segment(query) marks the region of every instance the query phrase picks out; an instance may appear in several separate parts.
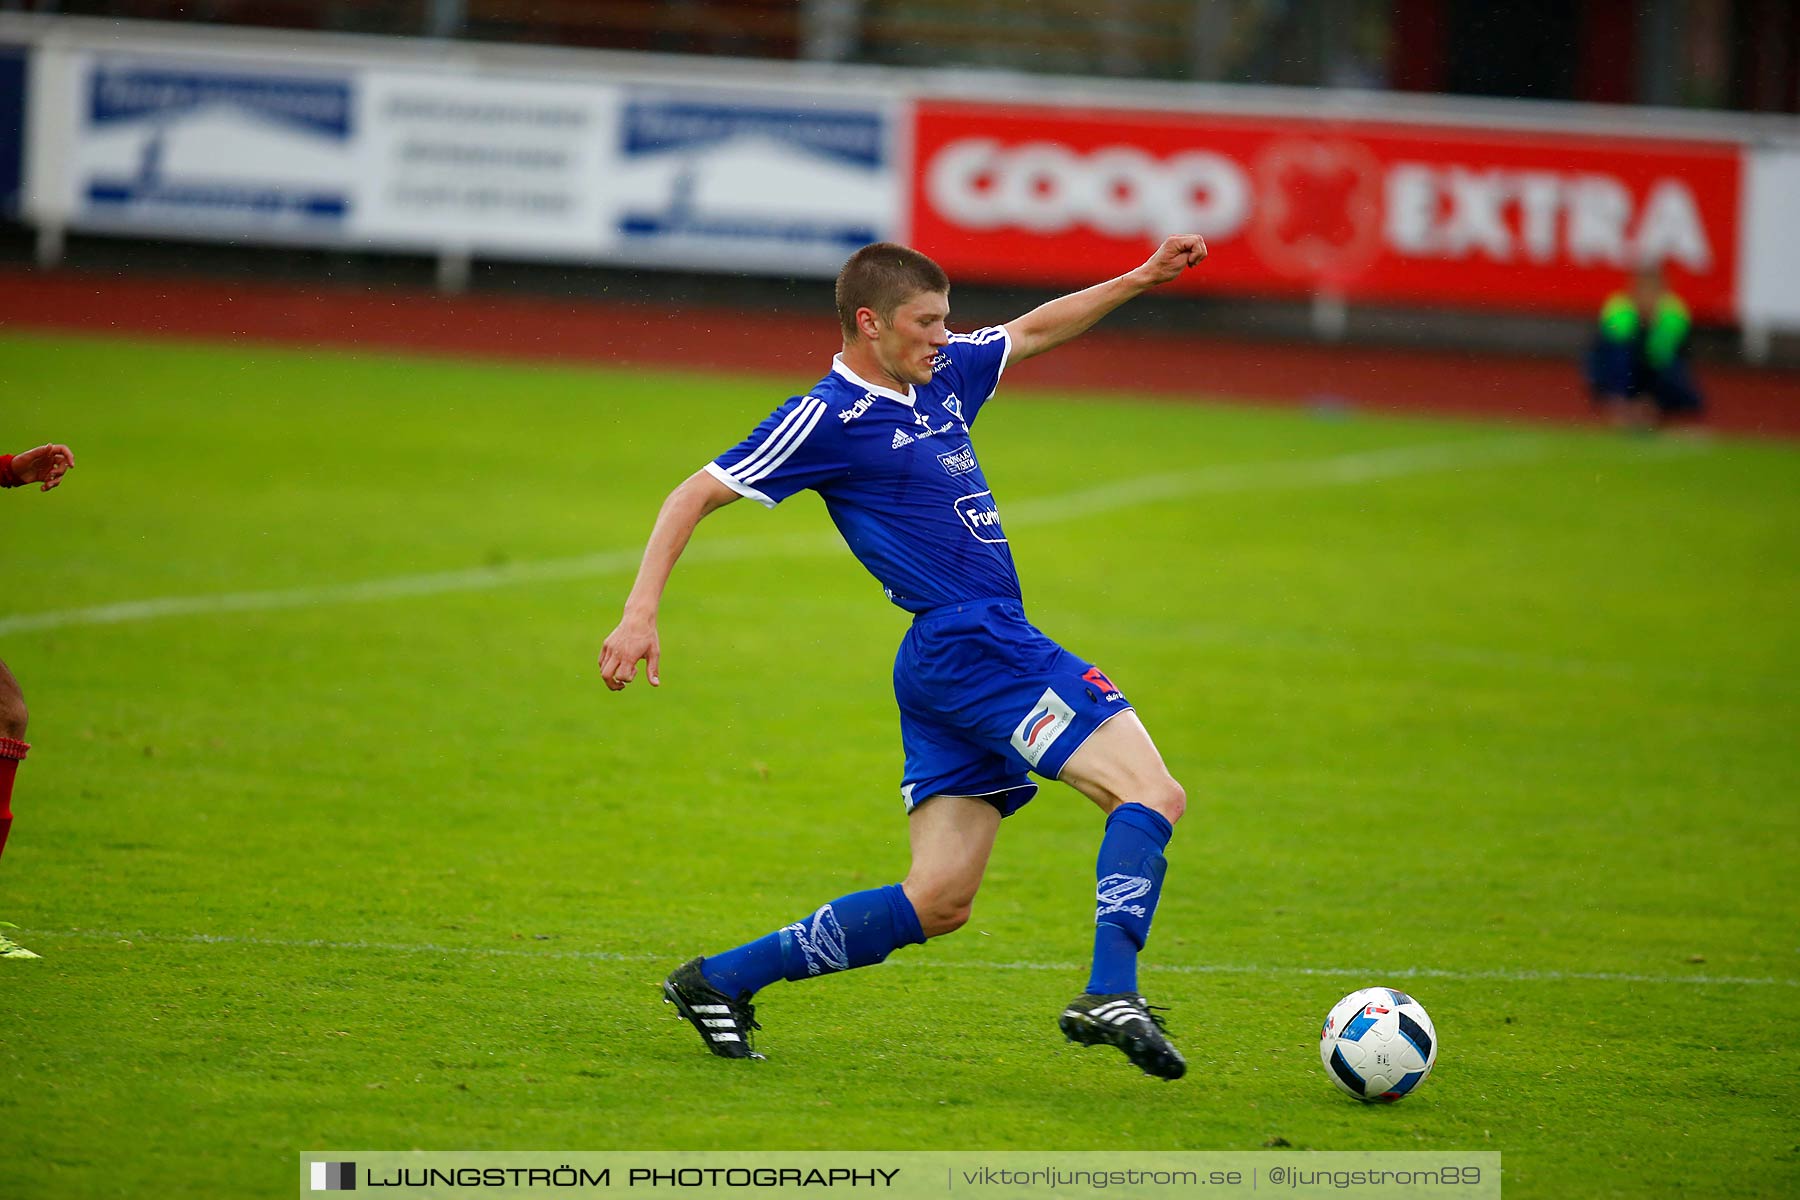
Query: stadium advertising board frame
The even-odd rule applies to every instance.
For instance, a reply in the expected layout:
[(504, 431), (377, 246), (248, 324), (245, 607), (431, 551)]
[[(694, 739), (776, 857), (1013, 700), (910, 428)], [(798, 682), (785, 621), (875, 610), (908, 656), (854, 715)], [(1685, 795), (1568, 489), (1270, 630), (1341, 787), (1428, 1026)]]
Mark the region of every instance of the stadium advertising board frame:
[(916, 104), (910, 239), (959, 278), (1057, 287), (1092, 280), (1173, 230), (1198, 230), (1219, 254), (1186, 288), (1224, 293), (1301, 296), (1324, 292), (1349, 300), (1577, 314), (1589, 312), (1640, 260), (1659, 259), (1701, 320), (1727, 321), (1735, 316), (1744, 150), (1738, 143), (1265, 116), (1139, 111), (929, 99)]

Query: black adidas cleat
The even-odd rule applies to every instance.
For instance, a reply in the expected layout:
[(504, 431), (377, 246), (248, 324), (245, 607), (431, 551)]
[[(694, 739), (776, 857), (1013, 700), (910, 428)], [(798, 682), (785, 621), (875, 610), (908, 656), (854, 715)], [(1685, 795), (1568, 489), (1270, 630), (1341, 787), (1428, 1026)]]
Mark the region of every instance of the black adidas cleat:
[(733, 1000), (710, 985), (700, 970), (701, 958), (696, 957), (675, 970), (663, 984), (665, 1003), (675, 1004), (681, 1016), (694, 1026), (711, 1052), (721, 1057), (759, 1059), (766, 1057), (752, 1050), (750, 1032), (762, 1028), (754, 1019), (754, 1008), (746, 996)]
[(1084, 994), (1071, 1001), (1059, 1019), (1058, 1026), (1068, 1040), (1084, 1045), (1110, 1044), (1119, 1048), (1131, 1062), (1147, 1074), (1169, 1080), (1181, 1078), (1187, 1069), (1185, 1059), (1167, 1038), (1163, 1021), (1158, 1013), (1165, 1010), (1152, 1008), (1140, 994), (1122, 993), (1109, 995)]

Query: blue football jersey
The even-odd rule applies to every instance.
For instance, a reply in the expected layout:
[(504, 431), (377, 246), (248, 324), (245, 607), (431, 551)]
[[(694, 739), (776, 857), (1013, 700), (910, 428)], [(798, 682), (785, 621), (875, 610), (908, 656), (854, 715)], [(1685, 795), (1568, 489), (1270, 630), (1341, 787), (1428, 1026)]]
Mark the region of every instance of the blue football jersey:
[(947, 604), (983, 598), (1021, 599), (1020, 584), (997, 508), (973, 447), (969, 429), (997, 386), (1010, 349), (1007, 331), (997, 326), (955, 336), (936, 356), (932, 380), (907, 395), (863, 381), (836, 358), (832, 370), (808, 394), (790, 399), (774, 411), (743, 442), (705, 466), (711, 474), (742, 495), (771, 507), (805, 488), (818, 492), (852, 552), (884, 587), (891, 601), (910, 612), (922, 612)]

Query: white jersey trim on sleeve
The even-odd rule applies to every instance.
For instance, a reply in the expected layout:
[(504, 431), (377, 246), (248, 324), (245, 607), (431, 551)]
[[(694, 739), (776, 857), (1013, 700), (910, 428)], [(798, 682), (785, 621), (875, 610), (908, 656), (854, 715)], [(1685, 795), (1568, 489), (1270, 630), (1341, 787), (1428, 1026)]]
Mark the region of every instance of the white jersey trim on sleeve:
[(757, 448), (737, 463), (725, 470), (740, 483), (751, 485), (766, 477), (781, 466), (805, 440), (825, 413), (826, 407), (823, 402), (808, 395), (785, 417)]
[(1010, 335), (1004, 325), (987, 327), (968, 334), (950, 334), (950, 341), (976, 345), (986, 345), (996, 340), (1002, 341), (1005, 347), (996, 373), (995, 386), (983, 400), (983, 404), (997, 392), (1000, 380), (1003, 376), (1011, 354), (1011, 342)]
[(771, 509), (777, 505), (775, 501), (757, 489), (741, 483), (730, 475), (715, 462), (708, 461), (704, 466), (705, 471), (741, 496), (754, 500)]

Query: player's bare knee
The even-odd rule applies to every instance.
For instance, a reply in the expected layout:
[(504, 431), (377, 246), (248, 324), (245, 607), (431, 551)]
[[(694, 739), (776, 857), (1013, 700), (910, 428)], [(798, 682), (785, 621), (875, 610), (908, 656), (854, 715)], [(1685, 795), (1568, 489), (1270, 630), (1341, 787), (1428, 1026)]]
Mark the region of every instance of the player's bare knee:
[(928, 912), (919, 912), (921, 928), (928, 939), (955, 932), (967, 923), (972, 913), (972, 903), (941, 903), (930, 908)]
[(915, 884), (909, 881), (905, 887), (926, 938), (932, 938), (955, 931), (967, 923), (972, 912), (973, 892), (965, 887), (951, 885)]
[(22, 741), (26, 732), (28, 721), (28, 710), (23, 696), (16, 686), (8, 687), (0, 686), (0, 736)]
[(1170, 776), (1166, 778), (1139, 801), (1166, 819), (1172, 825), (1179, 821), (1186, 811), (1186, 793), (1182, 786)]

